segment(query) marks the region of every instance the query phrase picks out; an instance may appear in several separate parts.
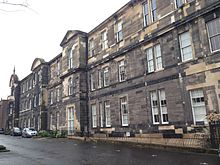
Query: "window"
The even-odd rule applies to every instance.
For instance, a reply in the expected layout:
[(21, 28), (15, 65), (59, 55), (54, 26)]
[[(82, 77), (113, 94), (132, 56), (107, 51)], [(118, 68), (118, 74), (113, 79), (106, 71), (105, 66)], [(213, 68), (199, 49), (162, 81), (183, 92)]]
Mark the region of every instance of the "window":
[(203, 123), (207, 124), (208, 123), (206, 119), (206, 109), (204, 96), (203, 91), (202, 89), (197, 89), (199, 90), (194, 90), (190, 91), (191, 98), (192, 108), (194, 123), (195, 124), (205, 124)]
[(59, 102), (60, 100), (60, 89), (58, 87), (56, 90), (56, 101)]
[(109, 71), (108, 67), (105, 67), (104, 70), (104, 78), (103, 79), (104, 83), (104, 87), (108, 86), (109, 84)]
[(190, 60), (193, 58), (192, 53), (192, 48), (191, 43), (190, 34), (189, 32), (185, 32), (185, 33), (179, 35), (179, 39), (181, 52), (181, 57), (183, 62)]
[(50, 114), (50, 130), (53, 130), (53, 116), (54, 115)]
[(72, 135), (74, 132), (74, 107), (70, 107), (67, 109), (68, 115), (68, 135)]
[(178, 8), (182, 7), (185, 2), (185, 0), (175, 0), (176, 6), (176, 8)]
[(159, 43), (157, 46), (156, 44), (153, 48), (149, 48), (146, 50), (147, 58), (147, 63), (148, 71), (149, 73), (154, 71), (159, 70), (163, 68), (162, 62), (161, 49)]
[(157, 9), (156, 0), (151, 0), (151, 8), (152, 20), (153, 22), (157, 20)]
[(68, 69), (74, 68), (73, 67), (73, 49), (71, 48), (69, 49), (68, 50)]
[(56, 117), (57, 125), (56, 126), (57, 130), (59, 130), (60, 122), (60, 116), (59, 112), (57, 112)]
[(73, 81), (71, 77), (70, 77), (68, 81), (68, 95), (73, 95)]
[(57, 64), (57, 76), (61, 75), (60, 74), (61, 69), (60, 62), (58, 59)]
[(220, 43), (219, 45), (220, 41), (220, 18), (216, 18), (218, 19), (215, 19), (207, 23), (208, 34), (211, 50), (212, 52), (219, 51), (220, 49)]
[(145, 27), (150, 24), (150, 19), (149, 14), (148, 3), (147, 2), (143, 4), (143, 9), (144, 23), (144, 27)]
[(90, 77), (91, 85), (91, 91), (94, 91), (95, 89), (95, 77), (94, 73), (91, 73)]
[(151, 23), (155, 21), (157, 21), (157, 7), (156, 0), (147, 0), (146, 3), (143, 4), (143, 13), (144, 27), (148, 26)]
[(38, 132), (41, 128), (41, 116), (39, 114), (38, 119)]
[(52, 91), (50, 91), (50, 103), (52, 106), (53, 102), (54, 92)]
[(102, 88), (103, 84), (103, 71), (102, 70), (98, 70), (98, 88)]
[(129, 122), (128, 105), (127, 107), (127, 97), (124, 97), (120, 99), (120, 103), (121, 107), (120, 105), (121, 114), (122, 126), (128, 126)]
[(123, 40), (123, 36), (122, 27), (122, 21), (118, 21), (120, 22), (117, 22), (116, 27), (116, 41), (119, 42)]
[(93, 38), (89, 40), (89, 46), (88, 44), (89, 49), (88, 47), (89, 51), (89, 56), (91, 56), (91, 57), (95, 55), (94, 48), (94, 39)]
[(39, 93), (38, 96), (38, 104), (40, 107), (41, 103), (41, 93)]
[(104, 115), (102, 103), (100, 101), (99, 105), (99, 109), (100, 119), (100, 126), (103, 127), (104, 125)]
[(119, 72), (118, 70), (119, 76), (119, 82), (125, 81), (126, 77), (125, 68), (125, 61), (123, 60), (119, 62), (119, 68), (118, 66)]
[(92, 105), (91, 107), (92, 113), (92, 127), (95, 128), (97, 127), (97, 118), (96, 105)]
[(156, 91), (152, 91), (150, 94), (151, 98), (151, 105), (153, 121), (153, 124), (160, 124), (160, 122), (163, 124), (167, 124), (169, 123), (168, 118), (167, 105), (165, 93), (165, 90), (160, 90)]
[(107, 31), (105, 31), (101, 33), (101, 44), (102, 50), (104, 50), (108, 48), (108, 44), (107, 46), (108, 42), (107, 37)]
[(29, 109), (31, 109), (32, 105), (32, 103), (31, 99), (29, 99), (28, 108)]
[(37, 103), (37, 98), (35, 94), (34, 96), (34, 107), (36, 107)]
[(160, 105), (161, 114), (162, 124), (168, 124), (169, 121), (168, 120), (167, 104), (166, 100), (165, 91), (166, 90), (160, 90), (158, 91), (159, 95)]
[(104, 104), (105, 111), (106, 123), (106, 127), (111, 127), (111, 115), (110, 106), (110, 102), (109, 101), (105, 101)]

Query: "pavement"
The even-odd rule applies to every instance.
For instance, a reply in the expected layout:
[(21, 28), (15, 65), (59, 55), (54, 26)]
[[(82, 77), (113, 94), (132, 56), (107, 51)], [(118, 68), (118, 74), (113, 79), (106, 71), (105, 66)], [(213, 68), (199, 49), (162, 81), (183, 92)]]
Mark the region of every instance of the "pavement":
[(166, 151), (158, 149), (146, 148), (140, 148), (124, 145), (119, 144), (97, 143), (91, 141), (89, 142), (70, 139), (63, 139), (41, 138), (25, 138), (0, 135), (0, 143), (10, 150), (10, 152), (6, 152), (0, 153), (0, 165), (220, 165), (220, 158), (216, 155), (205, 154), (197, 153), (181, 152), (171, 151)]

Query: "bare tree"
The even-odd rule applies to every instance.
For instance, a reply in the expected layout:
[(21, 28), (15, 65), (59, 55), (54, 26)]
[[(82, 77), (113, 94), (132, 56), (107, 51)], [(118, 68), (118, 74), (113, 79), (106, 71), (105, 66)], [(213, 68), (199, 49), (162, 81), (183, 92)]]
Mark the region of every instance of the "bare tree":
[(28, 0), (0, 0), (0, 10), (6, 12), (12, 12), (21, 11), (21, 8), (29, 8), (30, 10), (30, 7), (28, 3)]

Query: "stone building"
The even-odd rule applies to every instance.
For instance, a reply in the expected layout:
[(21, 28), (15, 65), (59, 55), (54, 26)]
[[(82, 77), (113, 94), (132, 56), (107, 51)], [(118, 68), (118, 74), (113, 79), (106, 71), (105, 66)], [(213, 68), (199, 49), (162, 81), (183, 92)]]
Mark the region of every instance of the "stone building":
[(220, 37), (219, 33), (220, 25), (220, 14), (219, 10), (220, 2), (217, 0), (177, 0), (135, 0), (128, 3), (91, 31), (88, 34), (88, 68), (89, 80), (89, 111), (90, 127), (93, 133), (100, 132), (158, 132), (164, 130), (175, 130), (175, 128), (183, 128), (183, 130), (191, 130), (195, 127), (202, 127), (208, 124), (206, 116), (209, 112), (214, 111), (219, 112), (219, 83), (220, 67), (219, 63)]
[(68, 130), (68, 135), (75, 134), (80, 134), (87, 130), (88, 121), (87, 116), (88, 111), (87, 108), (87, 74), (86, 70), (87, 64), (87, 34), (83, 32), (79, 31), (68, 31), (64, 37), (60, 45), (63, 49), (62, 53), (55, 58), (49, 62), (50, 66), (50, 78), (48, 88), (48, 92), (49, 96), (48, 105), (49, 124), (51, 130), (57, 129), (60, 130)]
[(19, 123), (19, 113), (20, 95), (20, 84), (19, 79), (15, 72), (15, 67), (12, 76), (11, 74), (9, 85), (11, 93), (10, 94), (7, 99), (8, 103), (8, 106), (6, 112), (7, 110), (7, 119), (5, 125), (6, 125), (6, 129), (10, 129), (14, 127), (18, 127)]
[(123, 133), (127, 132), (140, 133), (148, 133), (169, 130), (191, 131), (197, 128), (202, 128), (208, 125), (206, 115), (214, 111), (219, 113), (220, 99), (219, 101), (220, 92), (219, 88), (220, 82), (220, 43), (220, 0), (132, 0), (125, 5), (96, 27), (87, 33), (75, 30), (68, 30), (61, 43), (62, 52), (49, 62), (36, 58), (31, 67), (32, 73), (19, 82), (21, 90), (19, 97), (20, 103), (19, 122), (21, 127), (28, 126), (34, 126), (39, 129), (62, 130), (68, 130), (69, 135), (87, 133)]
[(0, 129), (3, 128), (3, 129), (7, 129), (7, 125), (6, 125), (8, 118), (8, 110), (7, 112), (8, 108), (8, 100), (0, 100)]
[(34, 127), (38, 130), (42, 130), (40, 129), (46, 130), (47, 128), (47, 96), (48, 74), (48, 65), (43, 59), (37, 58), (36, 58), (33, 63), (31, 69), (32, 72), (30, 74), (20, 81), (20, 96), (19, 117), (19, 125), (21, 128), (28, 127)]

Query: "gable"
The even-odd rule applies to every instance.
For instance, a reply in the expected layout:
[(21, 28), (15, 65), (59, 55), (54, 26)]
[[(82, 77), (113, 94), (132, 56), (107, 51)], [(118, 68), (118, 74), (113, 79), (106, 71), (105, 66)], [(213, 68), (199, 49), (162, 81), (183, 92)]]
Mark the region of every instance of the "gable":
[(32, 64), (31, 71), (35, 70), (35, 69), (43, 63), (46, 62), (42, 59), (38, 58), (36, 58)]

